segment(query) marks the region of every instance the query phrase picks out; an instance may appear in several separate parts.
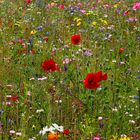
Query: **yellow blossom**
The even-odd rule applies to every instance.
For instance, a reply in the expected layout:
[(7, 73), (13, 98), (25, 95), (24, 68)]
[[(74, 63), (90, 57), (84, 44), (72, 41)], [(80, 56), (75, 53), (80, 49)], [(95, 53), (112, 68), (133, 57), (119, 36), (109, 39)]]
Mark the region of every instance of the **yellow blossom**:
[(118, 140), (132, 140), (128, 137), (123, 137), (125, 138), (121, 138)]
[(112, 7), (117, 8), (118, 6), (118, 4), (116, 4)]
[(93, 26), (96, 26), (97, 24), (96, 20), (95, 22), (94, 20), (92, 23)]
[(13, 25), (20, 27), (21, 26), (21, 22), (19, 21), (18, 21)]
[(33, 30), (29, 33), (32, 35), (36, 34), (37, 31), (35, 30)]
[(83, 19), (79, 18), (76, 20), (78, 22), (82, 20)]
[(37, 14), (41, 14), (42, 13), (38, 11)]
[(77, 26), (80, 26), (81, 24), (81, 22), (79, 22), (78, 21)]
[(77, 26), (80, 26), (81, 24), (82, 19), (77, 17), (75, 17), (74, 20), (75, 21)]
[(85, 14), (88, 16), (94, 13), (91, 11), (89, 11)]
[(75, 21), (79, 18), (77, 17), (75, 17), (74, 20)]
[(108, 23), (106, 20), (102, 20), (102, 24), (103, 22), (106, 26)]

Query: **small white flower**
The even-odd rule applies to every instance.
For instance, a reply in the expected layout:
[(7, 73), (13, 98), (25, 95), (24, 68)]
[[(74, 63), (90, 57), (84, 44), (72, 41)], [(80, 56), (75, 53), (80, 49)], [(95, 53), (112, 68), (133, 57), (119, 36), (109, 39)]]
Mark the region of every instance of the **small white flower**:
[(62, 103), (62, 100), (55, 100), (56, 103)]
[(7, 95), (6, 98), (11, 98), (12, 96), (11, 95)]
[(58, 126), (58, 125), (54, 123), (54, 124), (51, 125), (57, 130), (61, 132), (63, 132), (64, 128), (63, 130), (63, 126)]
[(42, 77), (37, 79), (38, 81), (42, 81), (47, 79), (47, 77)]
[(133, 114), (129, 114), (130, 117), (133, 117)]
[(128, 115), (129, 113), (130, 112), (125, 112), (125, 115)]
[(116, 108), (117, 107), (113, 108), (112, 109), (113, 112), (117, 112), (119, 110)]
[(39, 109), (35, 111), (37, 112), (36, 113), (44, 112), (44, 109)]
[(122, 65), (124, 65), (126, 63), (122, 61), (122, 62), (119, 63)]
[(54, 133), (55, 128), (51, 126), (49, 129), (48, 126), (43, 127), (43, 130), (40, 131), (39, 134), (45, 135), (46, 132), (50, 132)]
[(135, 124), (135, 121), (133, 120), (129, 120), (129, 123), (134, 124)]
[(36, 140), (36, 138), (34, 136), (33, 138), (29, 138), (28, 140)]
[(48, 131), (53, 133), (55, 129), (52, 125), (49, 129), (48, 127)]
[(16, 132), (17, 137), (18, 136), (21, 136), (23, 134), (20, 132)]
[(10, 130), (10, 134), (14, 134), (15, 132), (15, 130)]
[(123, 135), (122, 133), (121, 138), (123, 138), (127, 137), (124, 133)]
[(99, 122), (100, 121), (103, 120), (103, 117), (98, 117)]
[(113, 63), (116, 63), (116, 60), (112, 60)]
[(97, 88), (97, 91), (101, 91), (102, 90), (101, 86), (100, 88)]
[(43, 130), (42, 130), (38, 133), (43, 135), (47, 132), (55, 133), (53, 132), (56, 130), (60, 132), (63, 132), (64, 128), (63, 130), (63, 126), (58, 126), (58, 125), (54, 123), (55, 124), (51, 124), (53, 125), (48, 128), (48, 126), (43, 127)]

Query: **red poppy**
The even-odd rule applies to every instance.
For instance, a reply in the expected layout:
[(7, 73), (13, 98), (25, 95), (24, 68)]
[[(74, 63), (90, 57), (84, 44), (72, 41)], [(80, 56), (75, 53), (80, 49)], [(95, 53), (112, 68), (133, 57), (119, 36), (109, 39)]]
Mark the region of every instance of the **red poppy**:
[(31, 54), (35, 54), (36, 51), (35, 50), (31, 50), (30, 52)]
[(122, 48), (121, 48), (119, 49), (119, 53), (121, 53), (125, 50)]
[(103, 80), (107, 80), (108, 76), (107, 78), (107, 74), (103, 74), (102, 71), (100, 71), (96, 73), (91, 73), (87, 74), (86, 78), (84, 80), (84, 87), (90, 89), (95, 89), (99, 87), (100, 87), (100, 83), (99, 82)]
[(71, 132), (70, 131), (69, 129), (65, 129), (65, 131), (64, 129), (62, 133), (66, 135), (67, 135)]
[(71, 38), (72, 44), (77, 45), (78, 45), (81, 39), (80, 35), (73, 35)]
[(13, 97), (15, 96), (11, 97), (12, 102), (13, 101), (17, 101), (18, 99), (18, 97)]
[(58, 66), (54, 61), (53, 59), (47, 59), (49, 60), (45, 60), (42, 64), (42, 67), (45, 72), (49, 72), (60, 71), (60, 70)]
[(31, 2), (31, 0), (24, 0), (25, 4), (29, 5)]
[(103, 74), (102, 71), (100, 71), (96, 73), (99, 78), (99, 82), (103, 80), (107, 80), (108, 76), (107, 78), (107, 74)]

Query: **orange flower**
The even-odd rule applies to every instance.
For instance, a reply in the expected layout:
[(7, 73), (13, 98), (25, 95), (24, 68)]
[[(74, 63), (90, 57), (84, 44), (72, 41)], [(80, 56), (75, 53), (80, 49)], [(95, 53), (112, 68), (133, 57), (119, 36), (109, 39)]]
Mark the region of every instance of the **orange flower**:
[(60, 136), (59, 134), (55, 133), (49, 133), (48, 138), (48, 140), (58, 140)]

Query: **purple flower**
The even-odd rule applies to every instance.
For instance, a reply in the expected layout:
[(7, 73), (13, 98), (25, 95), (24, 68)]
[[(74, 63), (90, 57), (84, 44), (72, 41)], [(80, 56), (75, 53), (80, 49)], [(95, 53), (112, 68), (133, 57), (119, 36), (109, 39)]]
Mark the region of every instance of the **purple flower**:
[(0, 129), (3, 128), (3, 124), (1, 122), (0, 125)]
[(84, 53), (82, 53), (86, 56), (91, 56), (92, 54), (91, 50), (84, 50)]
[(65, 64), (64, 69), (64, 71), (67, 71), (67, 66)]
[(131, 98), (135, 99), (139, 99), (139, 96), (134, 96)]
[(44, 30), (43, 29), (43, 26), (39, 26), (36, 28), (40, 31)]
[(136, 77), (138, 78), (136, 79), (140, 79), (140, 75)]

